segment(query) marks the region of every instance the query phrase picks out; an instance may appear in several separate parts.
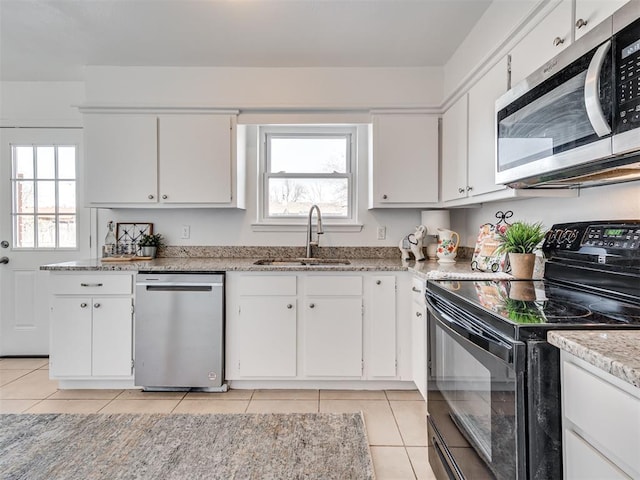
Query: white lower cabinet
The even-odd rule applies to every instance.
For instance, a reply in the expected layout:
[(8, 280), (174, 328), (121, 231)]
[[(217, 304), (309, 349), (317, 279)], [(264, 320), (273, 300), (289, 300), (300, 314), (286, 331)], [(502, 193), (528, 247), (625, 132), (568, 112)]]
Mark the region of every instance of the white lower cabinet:
[(562, 351), (562, 385), (564, 478), (568, 480), (579, 480), (592, 479), (596, 480), (640, 478), (640, 388), (635, 387), (587, 363), (566, 351)]
[(412, 357), (412, 370), (413, 380), (418, 390), (426, 401), (427, 398), (427, 328), (426, 324), (427, 320), (427, 309), (424, 295), (425, 289), (425, 281), (419, 278), (414, 278), (412, 284), (412, 305), (410, 317), (411, 327)]
[(121, 275), (83, 275), (79, 274), (67, 275), (52, 274), (51, 278), (53, 287), (50, 304), (51, 318), (50, 377), (59, 379), (121, 377), (132, 377), (132, 357), (133, 305), (132, 292), (133, 278), (131, 274)]
[(228, 272), (226, 284), (227, 301), (226, 338), (226, 380), (297, 380), (320, 381), (327, 380), (402, 379), (397, 375), (396, 288), (397, 275), (393, 274), (376, 275), (368, 273), (338, 272), (296, 272), (277, 274), (273, 272)]

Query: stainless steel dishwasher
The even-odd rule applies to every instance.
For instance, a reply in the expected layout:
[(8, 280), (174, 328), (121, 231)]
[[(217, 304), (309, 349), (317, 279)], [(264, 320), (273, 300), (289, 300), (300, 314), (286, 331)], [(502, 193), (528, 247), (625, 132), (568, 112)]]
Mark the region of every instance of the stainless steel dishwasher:
[(223, 382), (224, 378), (224, 273), (167, 273), (139, 272), (136, 282), (134, 377), (135, 385), (148, 390), (185, 390), (226, 391), (227, 387)]

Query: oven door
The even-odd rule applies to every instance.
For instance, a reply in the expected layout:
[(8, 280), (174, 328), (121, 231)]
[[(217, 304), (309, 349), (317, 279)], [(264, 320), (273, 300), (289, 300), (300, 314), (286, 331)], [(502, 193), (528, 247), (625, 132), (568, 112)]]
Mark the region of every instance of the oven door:
[(438, 479), (525, 479), (526, 432), (525, 428), (524, 389), (525, 344), (506, 339), (483, 324), (464, 318), (454, 318), (430, 305), (428, 318), (429, 360), (428, 425), (429, 461)]

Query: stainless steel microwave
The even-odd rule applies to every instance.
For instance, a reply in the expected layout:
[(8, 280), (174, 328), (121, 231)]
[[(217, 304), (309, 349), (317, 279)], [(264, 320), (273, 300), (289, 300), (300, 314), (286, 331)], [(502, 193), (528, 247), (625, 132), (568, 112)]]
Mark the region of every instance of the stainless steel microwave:
[(570, 187), (612, 183), (640, 179), (640, 1), (633, 0), (510, 90), (496, 101), (496, 183), (518, 188), (537, 187)]

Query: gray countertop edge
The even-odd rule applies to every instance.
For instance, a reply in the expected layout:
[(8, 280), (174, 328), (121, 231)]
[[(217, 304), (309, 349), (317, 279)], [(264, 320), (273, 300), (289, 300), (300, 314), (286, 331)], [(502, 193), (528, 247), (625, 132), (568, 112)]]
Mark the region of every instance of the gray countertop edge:
[(600, 330), (596, 331), (574, 330), (564, 330), (560, 331), (549, 331), (547, 340), (553, 345), (622, 380), (640, 389), (640, 331), (634, 330)]

